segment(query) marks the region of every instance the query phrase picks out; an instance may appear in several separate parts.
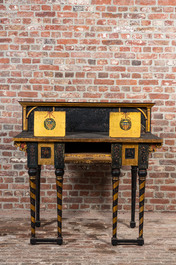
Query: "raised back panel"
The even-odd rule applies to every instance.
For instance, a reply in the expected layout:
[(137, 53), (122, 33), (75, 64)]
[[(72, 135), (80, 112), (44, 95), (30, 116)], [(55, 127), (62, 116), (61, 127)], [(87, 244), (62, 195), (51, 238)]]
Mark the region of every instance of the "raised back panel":
[[(102, 107), (55, 107), (55, 111), (66, 111), (66, 134), (69, 132), (104, 132), (108, 134), (109, 132), (109, 113), (112, 112), (118, 112), (120, 108)], [(28, 120), (28, 130), (33, 132), (34, 128), (34, 111), (52, 111), (54, 107), (46, 106), (40, 106), (30, 113)], [(121, 110), (119, 111), (126, 112), (138, 112), (140, 111), (135, 108), (121, 108)], [(141, 115), (141, 122), (143, 126), (144, 130), (145, 128), (145, 119), (143, 115)], [(27, 107), (27, 113), (31, 108), (33, 107)]]

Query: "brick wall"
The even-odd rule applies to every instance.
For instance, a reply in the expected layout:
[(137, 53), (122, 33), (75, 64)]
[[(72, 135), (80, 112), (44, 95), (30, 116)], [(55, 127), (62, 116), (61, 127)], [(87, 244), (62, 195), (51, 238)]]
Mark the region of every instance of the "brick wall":
[[(29, 208), (29, 200), (28, 179), (25, 154), (13, 146), (12, 137), (21, 131), (21, 108), (18, 103), (19, 100), (43, 100), (78, 101), (155, 102), (152, 118), (152, 132), (164, 139), (163, 147), (151, 156), (147, 182), (146, 199), (146, 210), (171, 211), (176, 210), (176, 83), (176, 0), (12, 0), (0, 0), (0, 137), (0, 208), (6, 209), (17, 208)], [(106, 209), (111, 209), (111, 184), (110, 165), (92, 165), (88, 167), (84, 165), (66, 165), (64, 188), (64, 207), (68, 209), (88, 210), (93, 209), (101, 210)], [(53, 167), (45, 167), (42, 173), (42, 208), (50, 209), (55, 208), (55, 179)], [(126, 210), (130, 208), (130, 173), (123, 167), (120, 183), (120, 208)]]

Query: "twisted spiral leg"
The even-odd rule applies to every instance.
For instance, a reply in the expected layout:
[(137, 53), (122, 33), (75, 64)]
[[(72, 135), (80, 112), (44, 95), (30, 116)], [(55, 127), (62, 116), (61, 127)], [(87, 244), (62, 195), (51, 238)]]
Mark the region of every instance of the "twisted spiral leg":
[(64, 170), (62, 169), (56, 169), (55, 172), (56, 176), (56, 180), (57, 196), (57, 217), (58, 233), (58, 239), (57, 243), (61, 245), (62, 243), (62, 192), (63, 182), (63, 178)]
[(30, 168), (28, 172), (29, 173), (30, 187), (30, 200), (31, 216), (31, 245), (32, 243), (32, 238), (35, 238), (35, 214), (36, 208), (35, 210), (36, 206), (35, 208), (36, 202), (36, 183), (37, 169), (33, 168)]
[(144, 244), (143, 233), (144, 216), (144, 207), (145, 191), (145, 183), (146, 179), (147, 171), (146, 169), (142, 169), (138, 171), (139, 179), (139, 236), (138, 241), (142, 243), (139, 243), (139, 245), (143, 245)]
[(117, 220), (118, 204), (118, 193), (119, 183), (120, 169), (113, 169), (112, 172), (112, 176), (113, 192), (113, 230), (112, 241), (112, 245), (116, 245), (117, 243)]

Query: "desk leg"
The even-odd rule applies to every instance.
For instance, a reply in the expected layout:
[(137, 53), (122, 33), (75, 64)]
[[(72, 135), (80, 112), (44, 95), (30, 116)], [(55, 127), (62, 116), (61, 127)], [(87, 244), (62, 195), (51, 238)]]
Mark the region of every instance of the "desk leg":
[(137, 166), (132, 166), (131, 171), (132, 180), (131, 183), (131, 219), (130, 226), (131, 228), (135, 228), (136, 227), (135, 216), (135, 212), (136, 196), (136, 188), (137, 172)]
[(30, 201), (31, 205), (30, 203), (31, 211), (31, 238), (30, 242), (31, 244), (35, 244), (36, 243), (32, 240), (35, 238), (35, 214), (36, 208), (35, 210), (36, 200), (36, 183), (37, 173), (37, 169), (35, 168), (30, 168), (28, 172), (29, 173), (30, 185)]
[(62, 194), (63, 178), (64, 170), (62, 169), (56, 169), (55, 171), (56, 177), (56, 181), (57, 197), (57, 219), (58, 231), (57, 244), (61, 245), (63, 241), (62, 236)]
[(35, 222), (36, 227), (40, 227), (40, 180), (41, 166), (38, 166), (37, 176), (36, 183), (36, 224)]
[(138, 173), (139, 177), (139, 234), (138, 243), (139, 245), (143, 245), (144, 243), (143, 234), (143, 230), (144, 214), (144, 207), (145, 191), (145, 183), (147, 174), (147, 170), (145, 169), (139, 169)]
[(111, 240), (112, 244), (113, 245), (117, 245), (117, 220), (118, 204), (118, 193), (119, 183), (120, 169), (118, 168), (116, 169), (112, 169), (112, 173), (113, 195), (113, 233), (112, 242)]

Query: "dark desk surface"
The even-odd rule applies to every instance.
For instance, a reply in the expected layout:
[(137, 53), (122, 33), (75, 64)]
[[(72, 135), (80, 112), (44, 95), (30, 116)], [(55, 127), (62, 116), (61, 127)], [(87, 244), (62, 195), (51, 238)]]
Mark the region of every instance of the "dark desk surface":
[(28, 131), (24, 131), (19, 134), (13, 139), (16, 142), (66, 142), (94, 142), (121, 143), (141, 143), (158, 144), (162, 144), (162, 139), (150, 133), (148, 133), (142, 134), (140, 138), (122, 138), (110, 137), (109, 138), (108, 133), (99, 132), (95, 133), (69, 133), (64, 137), (34, 137), (33, 132)]

